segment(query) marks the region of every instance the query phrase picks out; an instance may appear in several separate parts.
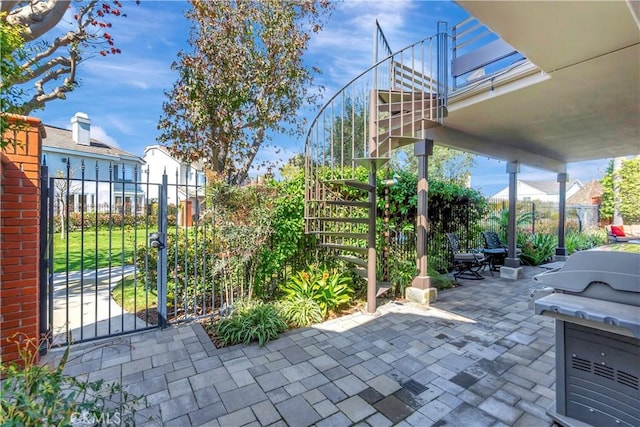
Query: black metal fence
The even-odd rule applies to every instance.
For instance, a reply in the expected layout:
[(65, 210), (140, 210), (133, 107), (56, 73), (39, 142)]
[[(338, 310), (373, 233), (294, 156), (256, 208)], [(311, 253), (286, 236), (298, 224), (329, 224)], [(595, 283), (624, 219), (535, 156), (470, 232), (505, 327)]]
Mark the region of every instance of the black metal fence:
[[(158, 183), (138, 180), (122, 185), (109, 172), (107, 180), (100, 179), (99, 169), (88, 178), (83, 167), (75, 177), (70, 173), (43, 180), (43, 229), (45, 281), (42, 285), (42, 330), (52, 332), (56, 342), (83, 341), (154, 327), (162, 324), (207, 316), (225, 309), (237, 298), (253, 294), (269, 299), (278, 297), (278, 286), (313, 262), (323, 261), (324, 253), (314, 246), (312, 236), (302, 237), (295, 252), (278, 261), (276, 269), (261, 269), (261, 265), (274, 243), (274, 236), (266, 236), (258, 249), (248, 249), (256, 231), (236, 226), (226, 229), (213, 204), (207, 207), (206, 181), (190, 185), (187, 179), (170, 183), (167, 175)], [(442, 272), (451, 270), (451, 255), (445, 236), (447, 232), (457, 233), (464, 249), (473, 250), (483, 248), (481, 232), (486, 229), (506, 234), (507, 204), (503, 201), (489, 201), (487, 213), (479, 218), (475, 206), (459, 204), (444, 212), (431, 212), (428, 244), (429, 265)], [(390, 217), (387, 222), (380, 220), (378, 230), (379, 278), (407, 286), (416, 272), (415, 234), (412, 223), (398, 224)], [(517, 225), (522, 231), (555, 234), (558, 226), (558, 210), (555, 204), (535, 202), (517, 202)], [(582, 231), (597, 225), (597, 206), (569, 206), (567, 210), (568, 230)], [(230, 232), (237, 234), (235, 244), (224, 235)]]
[[(456, 233), (460, 239), (463, 250), (470, 251), (481, 251), (484, 246), (482, 231), (496, 231), (506, 245), (507, 241), (508, 200), (488, 200), (486, 213), (477, 221), (469, 220), (468, 213), (473, 211), (473, 207), (459, 204), (444, 215), (440, 212), (429, 212), (430, 222), (428, 245), (429, 262), (431, 266), (441, 272), (450, 271), (452, 267), (451, 252), (444, 233)], [(557, 235), (559, 223), (559, 210), (558, 203), (534, 201), (517, 201), (516, 206), (516, 222), (519, 232)], [(598, 205), (568, 205), (566, 211), (566, 233), (582, 233), (599, 227)], [(415, 241), (412, 224), (408, 223), (404, 225), (408, 232), (393, 232), (391, 257), (396, 259), (388, 261), (391, 265), (406, 264), (415, 259)], [(378, 262), (385, 266), (384, 250)]]
[[(176, 176), (176, 182), (170, 182), (166, 173), (161, 182), (131, 181), (126, 187), (117, 185), (112, 173), (102, 180), (98, 167), (89, 177), (83, 166), (79, 171), (50, 177), (43, 187), (46, 201), (42, 208), (44, 216), (42, 236), (47, 248), (43, 253), (43, 288), (41, 306), (44, 313), (42, 331), (51, 333), (55, 343), (79, 342), (146, 329), (223, 312), (238, 298), (253, 294), (268, 298), (277, 295), (279, 285), (296, 272), (305, 269), (314, 256), (319, 256), (308, 237), (301, 239), (298, 249), (286, 259), (277, 261), (277, 269), (266, 273), (259, 269), (260, 252), (268, 253), (274, 236), (267, 236), (259, 247), (250, 245), (258, 238), (250, 227), (229, 225), (212, 204), (208, 207), (205, 193), (206, 181), (193, 183)], [(70, 200), (86, 200), (99, 201), (96, 205), (65, 203)], [(128, 212), (121, 200), (132, 200), (135, 206)], [(229, 233), (235, 233), (236, 242), (227, 238)]]
[[(526, 201), (516, 201), (516, 221), (519, 229), (534, 233), (557, 234), (559, 219), (559, 206), (557, 202)], [(566, 209), (566, 231), (584, 232), (599, 227), (599, 205), (567, 204)], [(506, 217), (508, 210), (508, 201), (500, 199), (490, 199), (488, 203), (489, 211), (486, 222), (486, 228), (492, 231), (501, 232), (506, 226)]]

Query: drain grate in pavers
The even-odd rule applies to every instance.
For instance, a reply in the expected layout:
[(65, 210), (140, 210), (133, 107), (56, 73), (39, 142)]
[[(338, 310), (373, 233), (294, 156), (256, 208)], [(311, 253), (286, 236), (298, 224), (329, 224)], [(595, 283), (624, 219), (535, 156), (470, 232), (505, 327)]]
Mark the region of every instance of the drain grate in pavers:
[(410, 379), (403, 383), (402, 382), (402, 387), (403, 387), (411, 392), (415, 395), (418, 395), (422, 393), (428, 389), (427, 387), (423, 385), (412, 379)]

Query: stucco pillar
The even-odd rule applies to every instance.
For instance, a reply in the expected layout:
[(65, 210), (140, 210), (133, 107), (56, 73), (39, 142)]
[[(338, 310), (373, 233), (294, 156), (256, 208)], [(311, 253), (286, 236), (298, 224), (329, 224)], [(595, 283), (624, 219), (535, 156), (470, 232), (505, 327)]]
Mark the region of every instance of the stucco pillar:
[(507, 256), (504, 261), (504, 265), (500, 271), (501, 277), (516, 279), (520, 278), (523, 274), (523, 270), (520, 265), (520, 261), (516, 254), (517, 240), (516, 217), (517, 187), (517, 175), (520, 170), (520, 164), (517, 162), (509, 162), (507, 165), (507, 173), (509, 173), (509, 202), (508, 229)]
[(557, 176), (557, 181), (559, 184), (559, 207), (558, 230), (558, 245), (555, 252), (556, 258), (559, 260), (563, 260), (568, 254), (565, 245), (566, 212), (566, 185), (568, 181), (568, 173), (559, 173)]
[(507, 173), (509, 173), (509, 204), (508, 227), (508, 243), (507, 241), (508, 251), (507, 257), (505, 260), (505, 266), (512, 267), (516, 267), (520, 266), (520, 262), (516, 255), (517, 238), (516, 219), (517, 186), (517, 175), (520, 170), (520, 164), (517, 162), (509, 162), (507, 165)]
[(427, 304), (436, 300), (437, 294), (437, 290), (431, 287), (430, 277), (428, 275), (428, 263), (427, 259), (428, 255), (427, 241), (428, 219), (428, 158), (433, 152), (433, 141), (425, 139), (414, 144), (414, 152), (418, 160), (418, 176), (417, 193), (418, 191), (416, 234), (417, 242), (417, 266), (418, 274), (413, 280), (410, 288), (406, 289), (406, 296), (409, 300), (423, 304)]

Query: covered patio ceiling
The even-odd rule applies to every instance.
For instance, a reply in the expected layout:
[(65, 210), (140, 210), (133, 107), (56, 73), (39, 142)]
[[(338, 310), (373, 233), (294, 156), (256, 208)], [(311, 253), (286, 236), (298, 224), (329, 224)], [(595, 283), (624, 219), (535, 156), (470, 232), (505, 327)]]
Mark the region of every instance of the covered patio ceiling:
[(449, 113), (443, 127), (430, 130), (426, 136), (436, 143), (508, 161), (513, 161), (556, 172), (565, 172), (567, 163), (640, 154), (640, 31), (630, 3), (624, 1), (606, 2), (508, 2), (458, 1), (457, 3), (524, 55), (530, 61), (471, 89), (452, 94), (449, 100)]

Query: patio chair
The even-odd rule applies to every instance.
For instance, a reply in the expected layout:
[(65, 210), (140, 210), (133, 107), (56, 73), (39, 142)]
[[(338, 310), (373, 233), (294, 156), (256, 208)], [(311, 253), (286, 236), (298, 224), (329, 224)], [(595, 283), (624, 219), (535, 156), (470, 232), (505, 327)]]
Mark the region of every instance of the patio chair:
[[(483, 252), (487, 259), (489, 266), (489, 270), (493, 276), (493, 271), (497, 271), (500, 266), (504, 265), (504, 260), (508, 254), (508, 247), (501, 241), (497, 232), (491, 231), (483, 231), (482, 234), (484, 239), (485, 245)], [(522, 252), (520, 249), (516, 249), (516, 256), (520, 256)]]
[(451, 259), (454, 269), (454, 278), (457, 282), (458, 278), (473, 280), (481, 280), (485, 278), (479, 273), (486, 264), (486, 258), (482, 253), (462, 252), (460, 245), (460, 241), (458, 237), (455, 233), (446, 233), (446, 236), (449, 243)]

